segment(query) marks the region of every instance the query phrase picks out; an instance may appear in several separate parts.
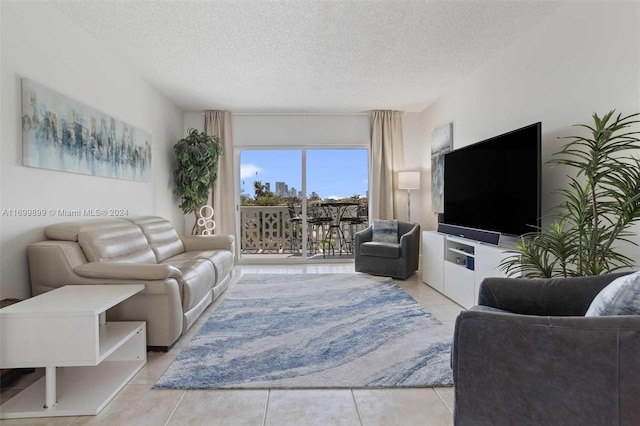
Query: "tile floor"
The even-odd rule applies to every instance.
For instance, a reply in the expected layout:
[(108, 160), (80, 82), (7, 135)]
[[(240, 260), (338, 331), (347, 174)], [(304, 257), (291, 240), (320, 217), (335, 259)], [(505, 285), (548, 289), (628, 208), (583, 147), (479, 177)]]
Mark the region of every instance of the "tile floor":
[[(154, 384), (207, 318), (209, 313), (224, 299), (224, 295), (209, 308), (168, 353), (148, 353), (148, 363), (97, 416), (91, 416), (6, 420), (0, 422), (3, 426), (22, 425), (106, 425), (111, 426), (134, 425), (138, 426), (175, 425), (227, 425), (232, 426), (249, 425), (286, 426), (323, 425), (357, 425), (406, 426), (452, 425), (453, 388), (413, 388), (374, 390), (359, 389), (315, 390), (186, 390), (152, 389)], [(461, 307), (421, 282), (421, 276), (419, 272), (406, 280), (395, 281), (429, 311), (453, 331), (454, 323)], [(242, 274), (261, 273), (354, 273), (353, 263), (314, 265), (236, 265), (234, 283)], [(44, 374), (38, 371), (25, 376), (0, 394), (0, 401), (4, 402)]]

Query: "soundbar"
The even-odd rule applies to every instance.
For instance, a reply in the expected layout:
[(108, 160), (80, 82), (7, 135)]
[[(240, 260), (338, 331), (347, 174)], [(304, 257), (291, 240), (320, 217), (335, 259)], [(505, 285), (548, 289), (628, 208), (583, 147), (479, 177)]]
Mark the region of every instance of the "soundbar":
[(499, 243), (501, 233), (492, 231), (482, 230), (455, 225), (451, 225), (443, 223), (439, 223), (438, 226), (437, 231), (443, 233), (464, 238), (486, 243), (498, 245)]

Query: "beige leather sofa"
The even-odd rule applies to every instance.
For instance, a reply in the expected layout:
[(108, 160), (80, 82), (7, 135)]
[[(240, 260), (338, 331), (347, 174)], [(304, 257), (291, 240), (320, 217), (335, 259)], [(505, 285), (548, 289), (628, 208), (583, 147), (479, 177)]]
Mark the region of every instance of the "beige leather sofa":
[(75, 284), (116, 284), (143, 283), (146, 289), (107, 312), (107, 320), (143, 320), (147, 322), (147, 345), (154, 350), (168, 350), (182, 334), (190, 328), (208, 305), (228, 287), (233, 272), (235, 244), (233, 236), (179, 236), (171, 223), (159, 216), (121, 219), (103, 219), (61, 223), (47, 226), (44, 233), (49, 240), (36, 243), (28, 246), (28, 257), (32, 292), (34, 296), (64, 285)]

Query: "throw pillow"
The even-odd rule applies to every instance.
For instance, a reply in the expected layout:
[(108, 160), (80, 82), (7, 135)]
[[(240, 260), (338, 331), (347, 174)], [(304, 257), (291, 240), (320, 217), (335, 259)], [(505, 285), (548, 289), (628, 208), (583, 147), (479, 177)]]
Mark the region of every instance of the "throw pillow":
[(602, 289), (594, 299), (586, 312), (585, 316), (600, 316), (623, 315), (640, 315), (640, 272), (636, 272), (616, 279)]
[(376, 242), (393, 243), (398, 243), (398, 224), (397, 220), (387, 220), (373, 219), (373, 230), (372, 241)]

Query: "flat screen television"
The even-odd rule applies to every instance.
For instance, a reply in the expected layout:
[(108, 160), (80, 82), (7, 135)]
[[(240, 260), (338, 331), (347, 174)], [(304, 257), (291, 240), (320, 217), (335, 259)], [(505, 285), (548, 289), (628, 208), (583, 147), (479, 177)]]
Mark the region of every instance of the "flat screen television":
[(511, 236), (516, 236), (536, 230), (533, 226), (540, 226), (541, 204), (541, 122), (530, 125), (447, 153), (444, 160), (444, 211), (443, 220), (445, 224), (486, 231), (492, 231)]

